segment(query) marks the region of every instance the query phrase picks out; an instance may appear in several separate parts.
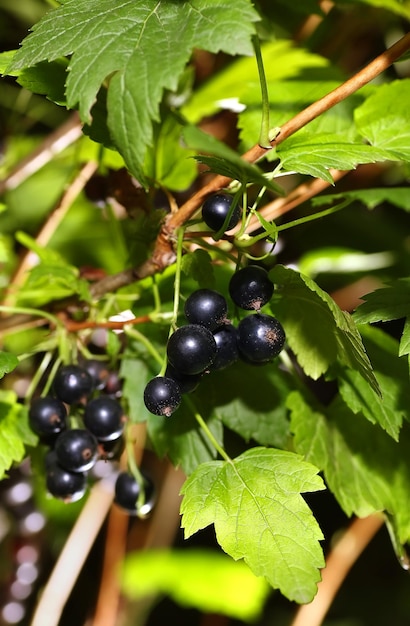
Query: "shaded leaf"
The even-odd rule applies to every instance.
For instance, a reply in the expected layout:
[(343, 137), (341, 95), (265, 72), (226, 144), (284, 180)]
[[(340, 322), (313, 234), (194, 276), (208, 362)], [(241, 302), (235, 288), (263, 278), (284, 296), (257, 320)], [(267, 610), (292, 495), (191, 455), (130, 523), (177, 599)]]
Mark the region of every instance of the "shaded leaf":
[(305, 463), (296, 455), (290, 452), (264, 448), (252, 448), (231, 462), (221, 461), (204, 463), (189, 477), (181, 490), (184, 496), (181, 507), (182, 523), (186, 537), (209, 525), (214, 523), (217, 539), (222, 548), (236, 560), (243, 559), (257, 576), (264, 576), (274, 588), (278, 588), (287, 597), (298, 602), (310, 602), (316, 592), (316, 585), (320, 577), (318, 569), (324, 564), (319, 541), (323, 536), (309, 508), (300, 494), (307, 491), (316, 491), (323, 488), (323, 483), (314, 466)]
[(28, 423), (28, 413), (27, 408), (18, 402), (16, 393), (9, 391), (0, 391), (0, 479), (4, 477), (6, 473), (15, 462), (20, 462), (24, 458), (26, 445), (35, 445), (37, 442), (37, 438), (30, 429)]
[(313, 206), (320, 206), (324, 204), (329, 204), (343, 199), (356, 200), (361, 202), (370, 209), (372, 209), (386, 202), (410, 212), (410, 198), (409, 189), (405, 187), (386, 187), (384, 188), (374, 188), (358, 190), (348, 191), (335, 194), (326, 194), (317, 196), (311, 200)]
[(4, 377), (4, 375), (9, 373), (14, 370), (17, 366), (19, 362), (16, 356), (8, 352), (0, 351), (0, 378)]

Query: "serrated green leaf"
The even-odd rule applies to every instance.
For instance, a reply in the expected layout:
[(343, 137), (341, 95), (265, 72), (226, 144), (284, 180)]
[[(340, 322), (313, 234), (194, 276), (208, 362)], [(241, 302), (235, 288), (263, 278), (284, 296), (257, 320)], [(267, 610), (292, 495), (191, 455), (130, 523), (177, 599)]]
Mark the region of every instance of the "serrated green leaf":
[[(177, 411), (169, 418), (149, 415), (147, 426), (149, 436), (156, 451), (159, 456), (168, 456), (174, 466), (180, 466), (186, 475), (190, 475), (199, 465), (217, 457), (217, 452), (199, 426), (191, 409), (183, 402)], [(222, 445), (223, 437), (223, 424), (216, 416), (210, 416), (206, 423), (218, 442)]]
[(249, 0), (237, 0), (234, 7), (218, 0), (195, 0), (191, 2), (169, 2), (162, 0), (99, 0), (98, 5), (92, 0), (67, 0), (62, 6), (47, 14), (33, 29), (14, 58), (9, 71), (33, 66), (40, 62), (70, 55), (69, 73), (66, 84), (67, 104), (69, 108), (79, 107), (82, 122), (91, 123), (90, 112), (102, 83), (109, 79), (107, 103), (108, 109), (108, 126), (115, 144), (131, 172), (140, 180), (144, 180), (143, 164), (147, 146), (153, 142), (152, 122), (159, 119), (159, 104), (165, 89), (175, 90), (180, 76), (194, 48), (201, 48), (213, 52), (224, 51), (230, 54), (252, 54), (251, 36), (254, 32), (254, 24), (259, 18)]
[(364, 103), (356, 109), (354, 117), (357, 130), (373, 146), (388, 151), (392, 160), (398, 159), (408, 161), (410, 160), (410, 122), (407, 103), (410, 99), (410, 79), (402, 79), (378, 86), (374, 93), (368, 97)]
[(270, 277), (277, 286), (271, 301), (271, 307), (285, 328), (288, 343), (307, 375), (315, 379), (326, 373), (336, 361), (358, 371), (367, 383), (379, 394), (378, 385), (359, 333), (350, 315), (339, 308), (329, 295), (320, 288), (312, 279), (293, 270), (277, 265), (270, 273)]
[(31, 269), (25, 282), (18, 295), (18, 305), (41, 306), (50, 302), (76, 295), (81, 300), (85, 302), (91, 302), (91, 297), (87, 281), (78, 277), (78, 270), (74, 267), (41, 263)]
[(366, 145), (358, 141), (350, 141), (343, 135), (327, 133), (313, 133), (307, 130), (297, 133), (286, 140), (277, 147), (277, 154), (284, 169), (288, 171), (295, 171), (299, 173), (321, 178), (332, 184), (333, 179), (328, 170), (332, 168), (343, 170), (355, 169), (358, 164), (373, 163), (391, 158), (390, 153), (372, 146)]
[(323, 488), (323, 483), (314, 466), (303, 462), (298, 456), (290, 452), (264, 448), (252, 448), (231, 462), (213, 462), (202, 464), (188, 479), (181, 490), (184, 496), (181, 507), (182, 523), (186, 537), (213, 523), (218, 541), (223, 549), (236, 560), (243, 559), (257, 576), (264, 576), (274, 588), (278, 588), (288, 598), (301, 603), (311, 601), (317, 590), (316, 585), (320, 577), (318, 569), (324, 565), (323, 557), (319, 542), (322, 534), (309, 508), (300, 494), (307, 491), (316, 491)]
[(34, 93), (46, 95), (48, 99), (60, 105), (66, 105), (65, 88), (64, 89), (67, 72), (68, 62), (64, 59), (59, 59), (50, 63), (44, 62), (38, 64), (34, 67), (23, 69), (19, 74), (17, 82), (23, 87)]
[(15, 355), (8, 352), (0, 351), (0, 378), (3, 378), (5, 374), (7, 374), (14, 370), (17, 366), (19, 362)]
[(338, 247), (317, 248), (302, 255), (298, 262), (298, 267), (301, 272), (311, 277), (323, 273), (345, 273), (370, 272), (393, 265), (395, 258), (393, 254), (389, 252), (384, 252), (368, 253), (346, 248)]
[(166, 593), (176, 602), (186, 607), (193, 607), (206, 613), (215, 613), (246, 621), (253, 621), (259, 616), (270, 588), (263, 579), (255, 577), (243, 562), (236, 562), (221, 553), (196, 549), (182, 550), (158, 550), (140, 551), (129, 554), (125, 559), (121, 580), (123, 590), (128, 597), (135, 599)]
[(191, 277), (197, 282), (200, 288), (207, 288), (212, 289), (215, 283), (215, 279), (211, 256), (206, 250), (198, 249), (186, 254), (182, 257), (181, 268), (183, 272), (186, 276)]
[(410, 198), (409, 189), (405, 187), (387, 187), (385, 188), (373, 188), (349, 191), (333, 194), (326, 194), (317, 196), (311, 200), (313, 206), (320, 206), (330, 204), (334, 202), (346, 199), (361, 201), (367, 208), (372, 209), (386, 202), (410, 212)]
[(410, 278), (398, 278), (387, 285), (361, 297), (364, 302), (355, 310), (353, 316), (357, 324), (372, 323), (382, 321), (388, 321), (405, 317), (409, 315), (410, 311)]
[(379, 329), (370, 327), (361, 329), (365, 347), (373, 366), (375, 375), (381, 392), (381, 396), (375, 393), (357, 372), (351, 369), (343, 371), (339, 379), (339, 387), (340, 393), (346, 403), (354, 413), (362, 413), (371, 423), (377, 423), (392, 437), (397, 441), (403, 420), (408, 416), (408, 403), (406, 398), (410, 396), (410, 385), (407, 362), (398, 358), (398, 342)]
[(201, 152), (208, 153), (212, 156), (202, 155), (195, 157), (196, 160), (208, 166), (211, 171), (237, 180), (243, 184), (252, 183), (258, 184), (264, 186), (281, 195), (284, 194), (283, 190), (273, 182), (268, 180), (260, 169), (255, 165), (243, 160), (240, 155), (219, 140), (198, 128), (192, 126), (188, 126), (183, 129), (183, 134), (185, 141), (189, 147)]
[(196, 394), (202, 412), (216, 415), (228, 428), (237, 433), (248, 443), (252, 439), (262, 445), (274, 446), (279, 448), (286, 447), (289, 434), (289, 425), (286, 407), (286, 398), (292, 387), (292, 383), (286, 372), (280, 369), (277, 363), (272, 363), (259, 368), (241, 363), (237, 363), (224, 370), (213, 372), (203, 378)]
[(292, 392), (288, 399), (288, 405), (291, 411), (291, 427), (295, 435), (294, 440), (296, 451), (304, 455), (305, 459), (323, 470), (327, 484), (348, 517), (354, 514), (360, 517), (365, 517), (375, 512), (386, 511), (394, 517), (400, 541), (404, 543), (410, 540), (410, 514), (408, 504), (410, 489), (410, 467), (408, 461), (410, 453), (410, 425), (406, 422), (402, 428), (399, 441), (395, 442), (387, 433), (377, 426), (371, 424), (359, 414), (355, 415), (339, 397), (325, 410), (314, 410), (303, 398), (299, 392)]
[(13, 464), (21, 461), (24, 457), (26, 445), (35, 445), (37, 442), (37, 438), (30, 429), (28, 423), (28, 412), (26, 407), (18, 402), (16, 393), (10, 391), (0, 391), (0, 479), (2, 479)]

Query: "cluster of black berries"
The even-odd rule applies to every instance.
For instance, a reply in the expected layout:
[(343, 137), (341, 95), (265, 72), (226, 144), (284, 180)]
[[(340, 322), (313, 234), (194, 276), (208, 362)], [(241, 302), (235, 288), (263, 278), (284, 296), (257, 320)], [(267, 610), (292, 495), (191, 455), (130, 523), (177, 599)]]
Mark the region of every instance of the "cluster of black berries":
[(184, 312), (188, 323), (178, 328), (170, 337), (167, 344), (167, 368), (164, 376), (157, 376), (149, 381), (144, 391), (144, 401), (147, 408), (152, 414), (169, 416), (178, 408), (183, 394), (194, 390), (205, 372), (226, 368), (240, 358), (248, 363), (257, 365), (268, 363), (280, 353), (285, 343), (285, 333), (279, 321), (272, 316), (260, 313), (260, 308), (268, 302), (273, 294), (274, 286), (264, 268), (256, 265), (249, 265), (235, 272), (230, 281), (229, 288), (230, 297), (237, 306), (254, 313), (243, 318), (235, 328), (227, 318), (228, 305), (225, 297), (216, 291), (208, 289), (200, 289), (192, 293), (185, 302)]
[[(29, 419), (30, 427), (49, 448), (45, 457), (46, 483), (48, 492), (53, 496), (67, 502), (78, 501), (85, 493), (88, 481), (88, 475), (98, 460), (117, 460), (124, 448), (123, 432), (126, 420), (120, 402), (107, 392), (110, 388), (110, 374), (100, 361), (89, 360), (84, 366), (70, 365), (60, 367), (53, 382), (53, 394), (34, 399), (29, 410)], [(121, 471), (116, 478), (115, 491), (115, 502), (130, 513), (137, 513), (137, 501), (142, 488), (149, 485), (140, 485), (132, 475)], [(77, 423), (75, 427), (70, 427), (70, 415)]]

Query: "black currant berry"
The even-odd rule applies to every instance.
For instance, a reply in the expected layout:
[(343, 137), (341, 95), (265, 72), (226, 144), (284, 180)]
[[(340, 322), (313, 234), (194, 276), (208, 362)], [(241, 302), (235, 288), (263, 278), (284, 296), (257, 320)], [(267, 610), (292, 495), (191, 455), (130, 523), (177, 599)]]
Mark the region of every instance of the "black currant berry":
[(175, 369), (172, 365), (168, 363), (165, 373), (165, 376), (174, 380), (178, 385), (180, 389), (181, 394), (190, 393), (194, 391), (197, 388), (202, 377), (202, 374), (188, 375), (182, 373)]
[(216, 343), (212, 333), (209, 329), (197, 324), (188, 324), (179, 328), (170, 336), (167, 346), (167, 352), (168, 360), (174, 368), (184, 374), (194, 375), (204, 372), (212, 363), (216, 355), (217, 349)]
[[(208, 227), (214, 231), (219, 231), (223, 226), (231, 208), (233, 197), (227, 194), (215, 194), (206, 199), (202, 207), (202, 219)], [(227, 226), (224, 230), (228, 231), (235, 227), (238, 223), (241, 215), (240, 207), (237, 205), (233, 210)]]
[(53, 388), (55, 393), (60, 400), (66, 403), (71, 404), (81, 402), (85, 400), (91, 392), (93, 388), (93, 379), (86, 369), (75, 365), (66, 365), (68, 366), (63, 366), (58, 370), (53, 383)]
[(34, 399), (29, 410), (29, 423), (32, 430), (39, 436), (44, 438), (59, 434), (67, 428), (67, 411), (65, 405), (59, 400), (49, 396)]
[(227, 302), (223, 295), (211, 289), (198, 289), (187, 298), (184, 309), (185, 315), (190, 324), (199, 324), (206, 327), (211, 331), (215, 329), (226, 321), (227, 309)]
[(247, 362), (257, 364), (267, 363), (278, 355), (284, 347), (285, 341), (285, 333), (283, 327), (277, 319), (271, 316), (263, 314), (254, 314), (246, 317), (241, 320), (238, 326), (238, 345), (239, 351)]
[(62, 500), (67, 503), (75, 502), (83, 496), (85, 492), (87, 484), (87, 477), (85, 473), (68, 471), (54, 461), (50, 461), (46, 469), (46, 486), (49, 493), (54, 497)]
[(144, 392), (144, 402), (147, 410), (156, 415), (161, 415), (169, 417), (179, 406), (181, 401), (181, 392), (178, 383), (174, 380), (165, 376), (157, 376), (149, 381), (146, 386)]
[(122, 434), (124, 427), (125, 419), (121, 405), (114, 399), (103, 395), (89, 401), (85, 407), (83, 420), (86, 428), (100, 441), (108, 441), (116, 439)]
[(234, 303), (239, 307), (246, 310), (258, 310), (269, 301), (272, 296), (274, 289), (274, 285), (270, 279), (267, 271), (262, 267), (255, 265), (249, 265), (235, 272), (232, 277), (229, 284), (229, 293)]
[(95, 436), (86, 429), (77, 428), (65, 431), (58, 436), (55, 445), (55, 450), (58, 463), (70, 472), (84, 472), (92, 468), (98, 458), (98, 442)]
[(236, 328), (230, 324), (227, 324), (213, 332), (217, 347), (217, 354), (211, 366), (211, 370), (218, 370), (223, 369), (233, 364), (239, 358), (238, 343), (238, 332)]
[(105, 362), (95, 359), (91, 359), (84, 361), (82, 367), (91, 375), (93, 383), (93, 388), (96, 390), (102, 390), (105, 386), (110, 374), (110, 372)]
[(125, 441), (123, 436), (121, 436), (115, 440), (107, 441), (103, 441), (99, 442), (99, 447), (100, 459), (105, 461), (114, 460), (118, 460), (121, 456), (125, 448)]
[(138, 506), (138, 500), (141, 490), (141, 486), (133, 476), (126, 472), (120, 472), (117, 477), (115, 485), (115, 492), (114, 501), (117, 505), (130, 514), (135, 515), (145, 516), (152, 510), (154, 503), (154, 487), (152, 481), (145, 475), (143, 475), (144, 502)]

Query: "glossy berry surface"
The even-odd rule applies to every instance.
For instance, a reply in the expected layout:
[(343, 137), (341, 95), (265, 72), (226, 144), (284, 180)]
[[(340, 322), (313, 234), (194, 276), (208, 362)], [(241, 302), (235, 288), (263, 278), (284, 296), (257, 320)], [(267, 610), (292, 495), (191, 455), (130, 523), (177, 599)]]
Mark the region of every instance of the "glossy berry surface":
[(124, 510), (130, 514), (134, 515), (138, 514), (143, 516), (148, 514), (152, 509), (154, 502), (154, 487), (152, 482), (147, 476), (143, 475), (144, 502), (139, 507), (137, 502), (141, 491), (141, 486), (132, 475), (126, 472), (120, 472), (117, 477), (115, 485), (115, 491), (114, 502)]
[(46, 486), (49, 493), (56, 498), (60, 499), (67, 503), (75, 502), (83, 496), (85, 492), (87, 484), (87, 479), (86, 474), (78, 472), (70, 472), (62, 467), (54, 461), (50, 461), (46, 469)]
[(83, 420), (86, 428), (100, 441), (108, 441), (116, 439), (122, 434), (124, 427), (125, 420), (120, 403), (111, 397), (102, 395), (89, 401), (85, 407)]
[(216, 355), (217, 349), (215, 340), (211, 331), (201, 325), (195, 324), (188, 324), (179, 328), (170, 336), (167, 346), (167, 357), (172, 366), (182, 373), (193, 375), (204, 372), (212, 363)]
[(198, 289), (189, 296), (185, 302), (184, 311), (186, 317), (190, 324), (199, 324), (204, 326), (212, 331), (222, 324), (226, 321), (227, 309), (227, 302), (223, 295), (216, 291), (209, 289)]
[[(206, 199), (202, 207), (202, 219), (209, 228), (214, 231), (219, 231), (223, 226), (231, 208), (233, 197), (227, 194), (215, 194)], [(238, 205), (234, 208), (224, 232), (230, 230), (238, 224), (241, 214), (240, 208)]]
[(146, 407), (151, 413), (168, 417), (178, 408), (181, 401), (181, 392), (178, 383), (174, 380), (165, 376), (157, 376), (148, 382), (144, 390), (144, 402)]
[(218, 370), (223, 369), (231, 365), (238, 360), (239, 356), (238, 343), (238, 331), (234, 326), (227, 324), (214, 331), (214, 336), (217, 346), (217, 353), (211, 368), (213, 370)]
[(41, 437), (46, 437), (59, 434), (67, 428), (67, 411), (65, 405), (59, 400), (49, 396), (37, 398), (31, 403), (29, 411), (29, 423), (32, 430)]
[(172, 379), (177, 382), (179, 386), (181, 394), (190, 393), (194, 391), (197, 388), (202, 377), (202, 374), (198, 374), (192, 375), (184, 374), (175, 369), (172, 365), (168, 363), (165, 373), (165, 376)]
[(258, 310), (269, 301), (272, 296), (274, 289), (274, 285), (270, 279), (267, 271), (262, 267), (255, 265), (249, 265), (235, 272), (231, 278), (229, 285), (229, 293), (234, 303), (239, 307), (246, 310)]
[(94, 390), (102, 390), (105, 386), (110, 375), (110, 372), (105, 362), (94, 359), (85, 360), (82, 366), (90, 375), (92, 379), (93, 385)]
[(98, 442), (94, 435), (86, 429), (77, 428), (63, 432), (57, 439), (55, 445), (55, 451), (58, 463), (67, 470), (73, 472), (84, 472), (92, 468), (98, 457)]
[(112, 460), (119, 460), (125, 448), (125, 440), (123, 436), (118, 437), (120, 438), (108, 441), (103, 441), (99, 442), (99, 447), (100, 459), (105, 461)]
[(89, 396), (93, 388), (93, 379), (87, 370), (81, 367), (74, 365), (66, 365), (68, 366), (63, 366), (58, 370), (53, 383), (53, 388), (55, 393), (60, 400), (66, 403), (70, 404), (82, 402)]
[(258, 364), (267, 363), (278, 355), (284, 347), (285, 341), (285, 333), (283, 327), (277, 319), (271, 316), (263, 314), (254, 314), (246, 317), (241, 320), (238, 326), (238, 347), (240, 352), (244, 357), (247, 362)]

